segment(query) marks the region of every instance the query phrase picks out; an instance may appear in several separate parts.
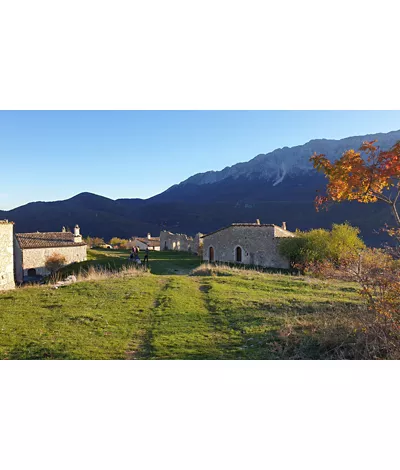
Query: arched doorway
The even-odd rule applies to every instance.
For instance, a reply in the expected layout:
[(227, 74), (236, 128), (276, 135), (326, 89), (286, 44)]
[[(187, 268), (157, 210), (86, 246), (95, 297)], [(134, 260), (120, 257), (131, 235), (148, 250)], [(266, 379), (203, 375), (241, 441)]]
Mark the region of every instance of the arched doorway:
[(211, 245), (209, 248), (209, 260), (210, 262), (214, 262), (214, 249)]
[(236, 262), (242, 262), (242, 249), (239, 245), (237, 248), (236, 246), (235, 254), (235, 258)]
[(32, 269), (28, 269), (27, 274), (29, 277), (33, 277), (37, 275), (36, 270), (37, 269), (30, 268)]

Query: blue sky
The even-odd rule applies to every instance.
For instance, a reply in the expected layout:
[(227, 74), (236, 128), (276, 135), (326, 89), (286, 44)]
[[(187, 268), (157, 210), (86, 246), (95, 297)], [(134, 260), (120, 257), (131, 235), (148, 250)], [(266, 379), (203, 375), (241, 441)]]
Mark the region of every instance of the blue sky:
[(241, 161), (247, 161), (261, 153), (266, 153), (280, 147), (299, 145), (316, 138), (338, 138), (400, 129), (400, 111), (0, 111), (0, 162), (1, 166), (0, 209), (7, 210), (32, 201), (50, 201), (68, 198), (80, 192), (87, 191), (113, 198), (147, 198), (158, 193), (198, 172), (218, 170)]

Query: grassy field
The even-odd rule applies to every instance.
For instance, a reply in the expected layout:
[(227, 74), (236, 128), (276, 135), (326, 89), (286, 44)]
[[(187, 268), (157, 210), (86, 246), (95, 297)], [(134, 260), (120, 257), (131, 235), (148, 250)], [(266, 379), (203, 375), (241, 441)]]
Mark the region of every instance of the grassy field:
[[(355, 285), (311, 280), (304, 277), (233, 270), (222, 270), (215, 275), (206, 275), (207, 271), (196, 270), (198, 275), (189, 275), (200, 263), (197, 257), (187, 254), (168, 252), (150, 253), (150, 271), (137, 276), (81, 282), (57, 289), (47, 287), (26, 287), (0, 294), (0, 358), (5, 359), (236, 359), (319, 358), (328, 357), (340, 338), (351, 343), (352, 335), (348, 320), (358, 308), (359, 300)], [(117, 269), (128, 263), (128, 251), (90, 250), (89, 261), (67, 268), (65, 274), (95, 265)], [(340, 336), (331, 338), (333, 328)], [(327, 321), (331, 327), (326, 334)]]
[[(199, 265), (200, 261), (197, 256), (189, 254), (170, 251), (164, 251), (160, 252), (154, 251), (150, 251), (149, 256), (149, 264), (151, 272), (156, 275), (181, 274), (186, 274)], [(131, 265), (129, 258), (130, 251), (126, 250), (88, 249), (88, 260), (81, 263), (69, 266), (63, 269), (63, 274), (77, 273), (82, 270), (86, 270), (91, 266), (100, 266), (109, 269), (119, 269), (123, 266), (127, 266)], [(141, 260), (143, 260), (144, 252), (139, 253)]]

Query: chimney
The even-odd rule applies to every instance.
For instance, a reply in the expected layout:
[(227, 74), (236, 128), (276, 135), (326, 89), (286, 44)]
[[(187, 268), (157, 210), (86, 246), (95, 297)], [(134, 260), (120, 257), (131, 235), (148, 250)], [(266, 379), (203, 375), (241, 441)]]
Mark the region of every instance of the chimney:
[(80, 233), (80, 229), (79, 225), (75, 225), (74, 232), (74, 242), (77, 243), (81, 243), (82, 241), (82, 237)]
[(64, 225), (62, 228), (62, 233), (65, 233), (66, 231), (66, 229)]
[(151, 234), (149, 233), (147, 233), (147, 239), (151, 239)]
[(260, 219), (256, 219), (256, 224), (259, 225), (260, 225)]
[(286, 226), (286, 222), (282, 222), (282, 228), (283, 230), (287, 230)]

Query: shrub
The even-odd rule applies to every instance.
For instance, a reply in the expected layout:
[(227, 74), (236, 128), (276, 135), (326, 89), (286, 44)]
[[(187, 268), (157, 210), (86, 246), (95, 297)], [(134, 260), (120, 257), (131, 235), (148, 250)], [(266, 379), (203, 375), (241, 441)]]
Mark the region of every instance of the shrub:
[(46, 269), (53, 275), (66, 264), (66, 257), (63, 255), (59, 253), (53, 253), (52, 255), (46, 258), (45, 265)]
[(364, 358), (383, 358), (400, 359), (400, 262), (394, 258), (389, 251), (381, 249), (366, 249), (358, 254), (351, 253), (341, 258), (339, 267), (331, 261), (315, 263), (308, 263), (305, 267), (305, 272), (314, 276), (329, 279), (338, 279), (356, 282), (360, 288), (360, 295), (364, 299), (366, 308), (358, 316), (359, 327), (355, 330), (357, 338), (357, 347)]
[(129, 241), (125, 239), (122, 239), (117, 237), (113, 237), (110, 241), (109, 243), (115, 248), (122, 249), (127, 249)]
[(323, 229), (316, 229), (305, 232), (296, 231), (296, 237), (281, 239), (279, 246), (279, 252), (290, 260), (292, 267), (298, 267), (303, 271), (305, 266), (316, 263), (321, 263), (328, 262), (340, 265), (341, 259), (348, 257), (351, 254), (356, 254), (365, 247), (364, 243), (359, 237), (359, 229), (348, 224), (348, 222), (343, 224), (333, 224), (331, 231)]

